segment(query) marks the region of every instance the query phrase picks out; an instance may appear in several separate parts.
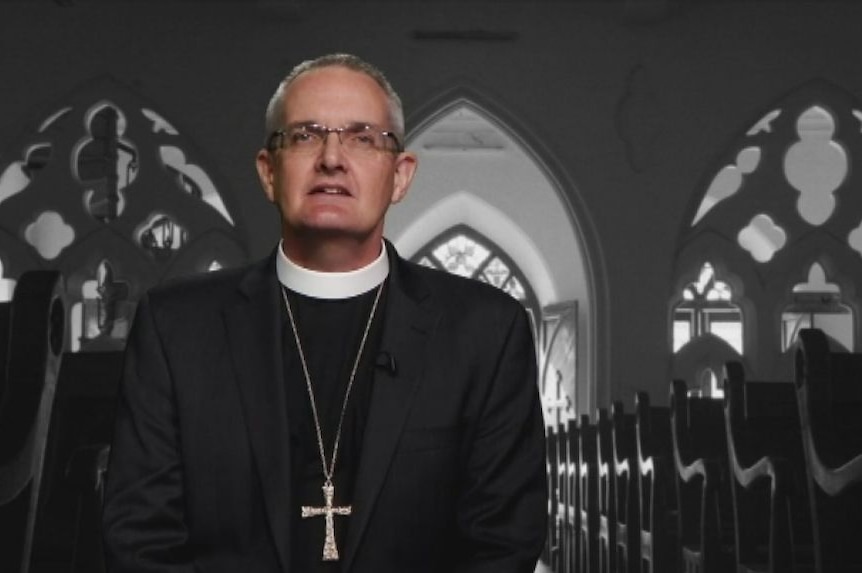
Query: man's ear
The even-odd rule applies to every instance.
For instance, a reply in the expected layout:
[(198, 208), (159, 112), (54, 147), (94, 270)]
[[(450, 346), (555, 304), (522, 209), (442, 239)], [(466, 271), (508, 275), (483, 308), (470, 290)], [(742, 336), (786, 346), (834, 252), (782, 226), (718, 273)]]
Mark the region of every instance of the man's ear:
[(256, 166), (260, 182), (263, 190), (270, 202), (275, 202), (274, 180), (274, 155), (265, 149), (261, 149), (256, 156)]
[(404, 151), (398, 154), (395, 160), (394, 180), (393, 191), (391, 198), (391, 204), (400, 202), (406, 195), (415, 174), (418, 164), (418, 159), (414, 153)]

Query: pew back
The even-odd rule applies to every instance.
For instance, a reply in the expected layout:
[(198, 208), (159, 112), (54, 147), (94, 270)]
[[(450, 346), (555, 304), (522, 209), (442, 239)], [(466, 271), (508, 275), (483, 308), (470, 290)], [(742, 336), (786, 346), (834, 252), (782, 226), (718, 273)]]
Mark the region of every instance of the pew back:
[(611, 412), (612, 428), (612, 447), (614, 490), (615, 498), (614, 502), (616, 534), (616, 570), (620, 573), (635, 573), (639, 571), (638, 564), (639, 531), (638, 524), (637, 453), (635, 437), (635, 416), (625, 413), (622, 401), (616, 401), (612, 406)]
[(859, 545), (862, 538), (862, 488), (862, 353), (833, 352), (824, 333), (818, 330), (802, 330), (800, 334), (800, 343), (796, 353), (796, 372), (795, 377), (813, 533), (814, 561), (818, 573), (862, 570), (862, 550)]
[(567, 425), (561, 423), (557, 428), (556, 450), (555, 450), (557, 474), (556, 482), (557, 488), (555, 497), (556, 505), (554, 532), (557, 541), (555, 551), (551, 563), (554, 570), (560, 572), (563, 568), (564, 558), (569, 540), (565, 532), (568, 515), (567, 501), (569, 494), (567, 450), (570, 437)]
[(556, 502), (557, 482), (558, 476), (556, 464), (557, 460), (557, 426), (546, 427), (545, 450), (547, 489), (549, 493), (547, 505), (547, 514), (548, 512), (546, 539), (545, 544), (541, 558), (543, 562), (552, 565), (557, 550), (556, 521), (557, 506)]
[(731, 483), (734, 512), (736, 559), (738, 569), (781, 572), (803, 570), (811, 565), (810, 551), (812, 541), (799, 419), (795, 411), (795, 389), (789, 382), (766, 382), (746, 380), (742, 366), (739, 362), (728, 362), (725, 367), (725, 389), (724, 410), (728, 457), (733, 478)]
[(671, 430), (669, 408), (651, 406), (648, 393), (638, 392), (635, 397), (638, 470), (639, 525), (640, 533), (640, 559), (642, 573), (662, 573), (678, 569), (676, 554), (676, 507), (674, 489)]
[(616, 568), (616, 504), (615, 480), (613, 474), (612, 425), (607, 409), (601, 408), (598, 414), (596, 434), (597, 471), (598, 549), (598, 572), (603, 573), (616, 573)]
[(567, 496), (565, 501), (566, 509), (566, 521), (564, 527), (564, 537), (561, 573), (572, 573), (576, 571), (578, 555), (580, 518), (579, 507), (578, 476), (580, 451), (578, 421), (572, 418), (567, 425), (567, 432), (568, 436), (566, 454), (566, 466)]
[(722, 402), (708, 397), (690, 397), (685, 381), (673, 380), (670, 392), (672, 430), (677, 496), (680, 558), (686, 573), (709, 573), (729, 570), (732, 561), (732, 507), (729, 490), (727, 452)]
[(19, 280), (10, 306), (4, 306), (6, 329), (0, 340), (4, 348), (3, 361), (0, 365), (3, 381), (0, 399), (0, 529), (3, 533), (3, 541), (0, 545), (0, 571), (29, 572), (35, 525), (40, 508), (41, 480), (49, 425), (64, 342), (65, 316), (62, 281), (59, 273), (52, 271), (28, 271)]
[(596, 439), (596, 426), (590, 423), (588, 415), (581, 415), (579, 429), (578, 498), (579, 506), (578, 557), (576, 570), (580, 573), (596, 573), (598, 565), (598, 487)]

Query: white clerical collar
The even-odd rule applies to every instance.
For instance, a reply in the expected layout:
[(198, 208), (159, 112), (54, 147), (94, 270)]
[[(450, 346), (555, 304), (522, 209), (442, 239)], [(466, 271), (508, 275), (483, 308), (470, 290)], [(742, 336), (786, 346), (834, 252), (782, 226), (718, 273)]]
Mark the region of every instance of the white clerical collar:
[(281, 242), (277, 250), (276, 267), (278, 278), (281, 284), (289, 289), (306, 296), (321, 299), (344, 299), (354, 297), (369, 291), (380, 284), (387, 278), (389, 271), (389, 262), (385, 246), (382, 245), (380, 254), (376, 260), (364, 267), (352, 271), (342, 272), (324, 272), (312, 270), (298, 265), (285, 256)]

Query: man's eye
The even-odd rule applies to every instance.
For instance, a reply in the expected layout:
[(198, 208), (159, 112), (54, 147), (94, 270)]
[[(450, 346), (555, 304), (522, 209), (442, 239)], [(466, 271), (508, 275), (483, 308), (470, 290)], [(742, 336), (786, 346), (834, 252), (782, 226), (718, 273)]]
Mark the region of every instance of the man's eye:
[(358, 145), (369, 147), (375, 147), (375, 139), (372, 134), (368, 133), (360, 133), (352, 136), (352, 140)]
[(309, 143), (313, 143), (318, 137), (314, 134), (305, 130), (298, 130), (290, 133), (290, 145), (300, 145)]

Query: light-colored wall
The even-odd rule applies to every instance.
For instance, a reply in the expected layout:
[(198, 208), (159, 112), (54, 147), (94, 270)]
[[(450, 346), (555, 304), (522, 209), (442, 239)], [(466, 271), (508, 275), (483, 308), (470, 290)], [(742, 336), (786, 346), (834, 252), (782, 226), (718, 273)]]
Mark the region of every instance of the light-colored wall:
[[(725, 145), (767, 112), (771, 101), (812, 78), (826, 78), (854, 94), (862, 94), (859, 24), (862, 10), (849, 2), (830, 4), (793, 2), (760, 4), (631, 2), (592, 4), (577, 2), (505, 2), (501, 3), (215, 2), (165, 3), (79, 2), (65, 8), (49, 1), (0, 3), (0, 161), (4, 164), (21, 154), (10, 143), (62, 104), (64, 95), (88, 79), (108, 74), (133, 88), (194, 140), (231, 186), (253, 256), (266, 254), (277, 238), (276, 217), (257, 186), (252, 159), (262, 139), (262, 109), (281, 75), (299, 60), (328, 51), (352, 51), (380, 65), (399, 89), (414, 126), (438, 108), (447, 93), (460, 86), (493, 100), (511, 127), (542, 157), (584, 226), (585, 251), (593, 266), (596, 291), (599, 404), (618, 397), (630, 404), (634, 389), (651, 389), (655, 400), (666, 400), (669, 347), (667, 311), (677, 234), (693, 213)], [(415, 30), (513, 31), (514, 41), (431, 41), (414, 39)], [(630, 12), (634, 5), (647, 5), (646, 11)]]

